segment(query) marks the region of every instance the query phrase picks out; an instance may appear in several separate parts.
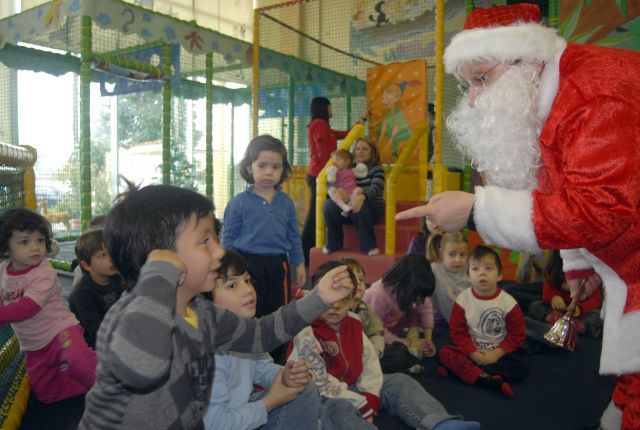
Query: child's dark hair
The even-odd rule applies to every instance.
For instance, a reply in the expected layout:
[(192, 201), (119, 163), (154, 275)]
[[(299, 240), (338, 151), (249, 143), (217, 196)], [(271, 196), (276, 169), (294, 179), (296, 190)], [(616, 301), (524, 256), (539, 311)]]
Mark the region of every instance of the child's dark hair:
[[(224, 255), (220, 260), (220, 267), (215, 271), (219, 273), (221, 279), (225, 282), (229, 279), (230, 276), (238, 276), (250, 271), (244, 258), (236, 252), (231, 250), (226, 250)], [(201, 293), (208, 299), (214, 301), (215, 288), (210, 292)]]
[(355, 273), (357, 271), (361, 272), (364, 276), (365, 272), (364, 268), (362, 265), (359, 261), (353, 258), (344, 257), (339, 259), (338, 258), (337, 262), (343, 265), (346, 265), (349, 269)]
[(314, 97), (311, 102), (310, 109), (311, 121), (318, 119), (323, 119), (328, 122), (329, 120), (329, 113), (328, 111), (331, 104), (328, 98), (322, 97)]
[(101, 229), (103, 228), (106, 221), (106, 215), (98, 215), (93, 217), (92, 217), (89, 223), (88, 227), (91, 229)]
[[(331, 260), (333, 261), (328, 261), (320, 265), (315, 272), (312, 277), (312, 284), (314, 288), (317, 285), (322, 277), (335, 268), (346, 264), (336, 260)], [(351, 292), (350, 297), (355, 297), (355, 288), (358, 284), (356, 276), (352, 270), (347, 266), (347, 272), (349, 277), (354, 287)]]
[(549, 283), (557, 288), (561, 287), (565, 280), (563, 268), (563, 264), (561, 256), (559, 250), (553, 250), (544, 269), (544, 277)]
[(51, 251), (52, 237), (52, 232), (50, 223), (43, 216), (25, 208), (16, 208), (6, 210), (0, 217), (0, 254), (4, 256), (8, 255), (9, 249), (9, 241), (14, 231), (25, 232), (38, 232), (44, 235), (47, 253)]
[(155, 249), (175, 249), (175, 243), (183, 225), (195, 215), (199, 220), (209, 216), (213, 217), (213, 203), (204, 196), (194, 191), (169, 185), (152, 185), (139, 189), (127, 180), (129, 189), (108, 214), (104, 230), (104, 241), (116, 269), (120, 272), (126, 289), (130, 290), (135, 286), (141, 269), (151, 251)]
[[(83, 233), (76, 241), (74, 249), (79, 262), (83, 261), (90, 265), (92, 256), (97, 252), (102, 250), (104, 245), (103, 236), (103, 229), (92, 229), (94, 230), (89, 230)], [(79, 264), (83, 273), (87, 273), (87, 271)]]
[(354, 157), (353, 153), (347, 150), (343, 149), (339, 149), (335, 151), (331, 154), (335, 157), (349, 160), (350, 163), (353, 163)]
[(284, 145), (280, 140), (268, 135), (260, 135), (251, 140), (247, 148), (244, 156), (240, 163), (239, 167), (241, 176), (248, 183), (253, 185), (254, 181), (253, 175), (249, 171), (250, 166), (259, 156), (260, 152), (267, 151), (272, 151), (278, 153), (282, 156), (283, 170), (280, 180), (277, 185), (281, 184), (291, 175), (291, 168), (288, 161), (286, 149)]
[(419, 299), (423, 300), (427, 297), (432, 295), (435, 287), (435, 277), (432, 271), (429, 263), (424, 256), (416, 254), (407, 254), (394, 264), (384, 275), (382, 279), (384, 285), (391, 288), (398, 304), (401, 310), (406, 310)]
[(485, 256), (489, 256), (489, 255), (493, 257), (499, 274), (502, 274), (502, 264), (499, 256), (497, 252), (493, 249), (487, 246), (483, 245), (477, 245), (473, 250), (468, 257), (468, 263), (467, 267), (469, 267), (472, 262), (482, 260)]

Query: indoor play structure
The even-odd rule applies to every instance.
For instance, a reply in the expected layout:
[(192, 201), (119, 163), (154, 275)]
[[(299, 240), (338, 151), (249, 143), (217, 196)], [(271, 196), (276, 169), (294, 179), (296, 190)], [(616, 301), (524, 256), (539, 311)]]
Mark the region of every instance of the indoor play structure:
[[(284, 187), (296, 204), (300, 223), (304, 219), (309, 197), (303, 175), (308, 159), (306, 136), (310, 100), (317, 95), (330, 98), (333, 109), (332, 128), (348, 129), (366, 109), (373, 109), (368, 127), (356, 125), (340, 146), (347, 148), (364, 133), (376, 137), (385, 148), (385, 220), (375, 228), (382, 255), (364, 258), (369, 282), (379, 277), (407, 247), (409, 239), (419, 228), (417, 221), (394, 222), (395, 212), (423, 202), (431, 195), (449, 189), (471, 189), (470, 168), (454, 151), (442, 121), (458, 97), (455, 80), (443, 74), (441, 55), (449, 37), (461, 28), (466, 13), (475, 7), (471, 0), (388, 2), (389, 6), (373, 8), (375, 2), (331, 0), (294, 1), (254, 11), (252, 43), (119, 0), (55, 0), (0, 21), (0, 209), (16, 206), (38, 208), (55, 225), (57, 238), (73, 240), (86, 226), (92, 216), (104, 213), (117, 193), (120, 175), (136, 183), (164, 182), (194, 188), (213, 200), (220, 218), (227, 201), (245, 186), (235, 167), (252, 135), (269, 133), (283, 140), (294, 172)], [(65, 98), (72, 100), (64, 135), (50, 129), (47, 141), (32, 142), (22, 136), (25, 123), (37, 128), (38, 118), (25, 118), (30, 112), (22, 109), (25, 87), (46, 75), (51, 87), (69, 87)], [(0, 342), (1, 389), (5, 400), (0, 415), (0, 428), (18, 428), (20, 423), (5, 421), (24, 405), (29, 394), (19, 350), (9, 327), (2, 327)], [(422, 89), (416, 105), (424, 110), (391, 138), (395, 119), (384, 119), (418, 82)], [(324, 242), (324, 222), (321, 209), (326, 195), (326, 170), (321, 171), (318, 182), (316, 249), (312, 250), (311, 271), (325, 260), (320, 250)], [(395, 67), (420, 58), (420, 74), (413, 78), (400, 77)], [(357, 247), (357, 234), (346, 227), (345, 250), (332, 257), (352, 254)], [(35, 95), (35, 102), (56, 109), (59, 101), (46, 89)], [(502, 249), (506, 279), (516, 266), (518, 254)], [(551, 0), (545, 12), (550, 26), (558, 26), (559, 2)], [(34, 150), (24, 145), (43, 145), (65, 155), (62, 161), (44, 149)], [(583, 37), (579, 25), (569, 20), (563, 31)], [(435, 106), (433, 118), (428, 115), (428, 104)], [(472, 234), (471, 246), (481, 240)], [(65, 185), (54, 195), (58, 183)]]

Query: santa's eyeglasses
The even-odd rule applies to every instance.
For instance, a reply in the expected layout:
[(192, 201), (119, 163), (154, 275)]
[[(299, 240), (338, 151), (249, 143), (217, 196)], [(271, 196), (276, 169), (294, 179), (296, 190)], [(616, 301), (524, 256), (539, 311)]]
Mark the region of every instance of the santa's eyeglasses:
[[(459, 82), (457, 88), (463, 95), (467, 95), (469, 91), (472, 87), (478, 91), (483, 90), (486, 86), (489, 79), (489, 75), (494, 69), (500, 65), (505, 65), (505, 63), (496, 63), (496, 64), (484, 72), (471, 77), (470, 81), (463, 80)], [(521, 60), (515, 60), (511, 62), (506, 64), (507, 67), (515, 66), (521, 62)]]

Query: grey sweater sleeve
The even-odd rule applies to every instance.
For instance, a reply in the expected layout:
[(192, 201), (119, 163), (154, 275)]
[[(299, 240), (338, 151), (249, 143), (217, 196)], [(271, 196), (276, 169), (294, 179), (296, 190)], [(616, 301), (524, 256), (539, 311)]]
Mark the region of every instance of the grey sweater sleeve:
[(315, 288), (311, 293), (300, 300), (292, 302), (282, 307), (275, 312), (257, 319), (242, 319), (232, 312), (216, 307), (214, 311), (215, 325), (217, 331), (214, 341), (215, 352), (219, 353), (229, 350), (240, 352), (267, 352), (288, 341), (329, 307), (324, 302)]
[(114, 321), (107, 339), (107, 360), (115, 377), (127, 385), (138, 388), (148, 387), (167, 375), (170, 367), (172, 351), (172, 333), (175, 327), (176, 288), (179, 276), (178, 268), (167, 262), (155, 261), (143, 266), (137, 283), (132, 292), (123, 298), (123, 302), (113, 306), (122, 306), (119, 317)]

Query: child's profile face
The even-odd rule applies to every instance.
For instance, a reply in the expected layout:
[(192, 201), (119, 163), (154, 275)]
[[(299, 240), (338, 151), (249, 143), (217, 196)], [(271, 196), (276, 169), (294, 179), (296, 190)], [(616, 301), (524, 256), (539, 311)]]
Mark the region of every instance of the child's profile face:
[(438, 225), (431, 221), (427, 219), (425, 219), (426, 226), (428, 231), (433, 234), (442, 234), (443, 230)]
[(442, 262), (445, 268), (450, 271), (456, 273), (464, 271), (468, 253), (467, 244), (463, 242), (459, 242), (457, 243), (447, 243), (440, 251)]
[(46, 256), (46, 240), (44, 235), (38, 231), (23, 231), (13, 230), (12, 234), (8, 242), (8, 252), (14, 269), (19, 270), (28, 268), (39, 264)]
[(264, 189), (268, 188), (272, 188), (279, 184), (281, 178), (284, 170), (284, 164), (282, 155), (278, 152), (274, 151), (260, 151), (257, 158), (253, 161), (248, 169), (254, 180), (254, 185)]
[(191, 218), (180, 226), (176, 238), (175, 253), (186, 263), (187, 271), (185, 282), (178, 288), (186, 288), (192, 291), (194, 295), (203, 292), (211, 291), (218, 276), (217, 270), (220, 265), (220, 259), (223, 255), (224, 251), (215, 233), (214, 220), (213, 214), (198, 220), (196, 214), (192, 214)]
[(486, 255), (479, 259), (474, 259), (469, 262), (469, 278), (471, 286), (478, 295), (483, 296), (490, 296), (496, 292), (497, 288), (497, 284), (501, 279), (501, 273), (499, 273), (494, 257), (490, 255)]
[(245, 272), (239, 275), (233, 273), (231, 269), (227, 273), (226, 280), (220, 277), (215, 280), (213, 292), (213, 303), (223, 308), (227, 309), (244, 318), (254, 318), (256, 310), (256, 293), (251, 281), (249, 273)]
[(99, 276), (108, 277), (114, 276), (118, 273), (116, 269), (113, 264), (112, 260), (109, 254), (104, 245), (103, 245), (101, 249), (93, 253), (90, 261), (88, 267), (84, 268), (90, 272), (90, 273), (94, 273)]
[(341, 156), (335, 155), (333, 159), (333, 163), (336, 168), (336, 169), (341, 170), (348, 169), (352, 167), (349, 159), (345, 157)]

